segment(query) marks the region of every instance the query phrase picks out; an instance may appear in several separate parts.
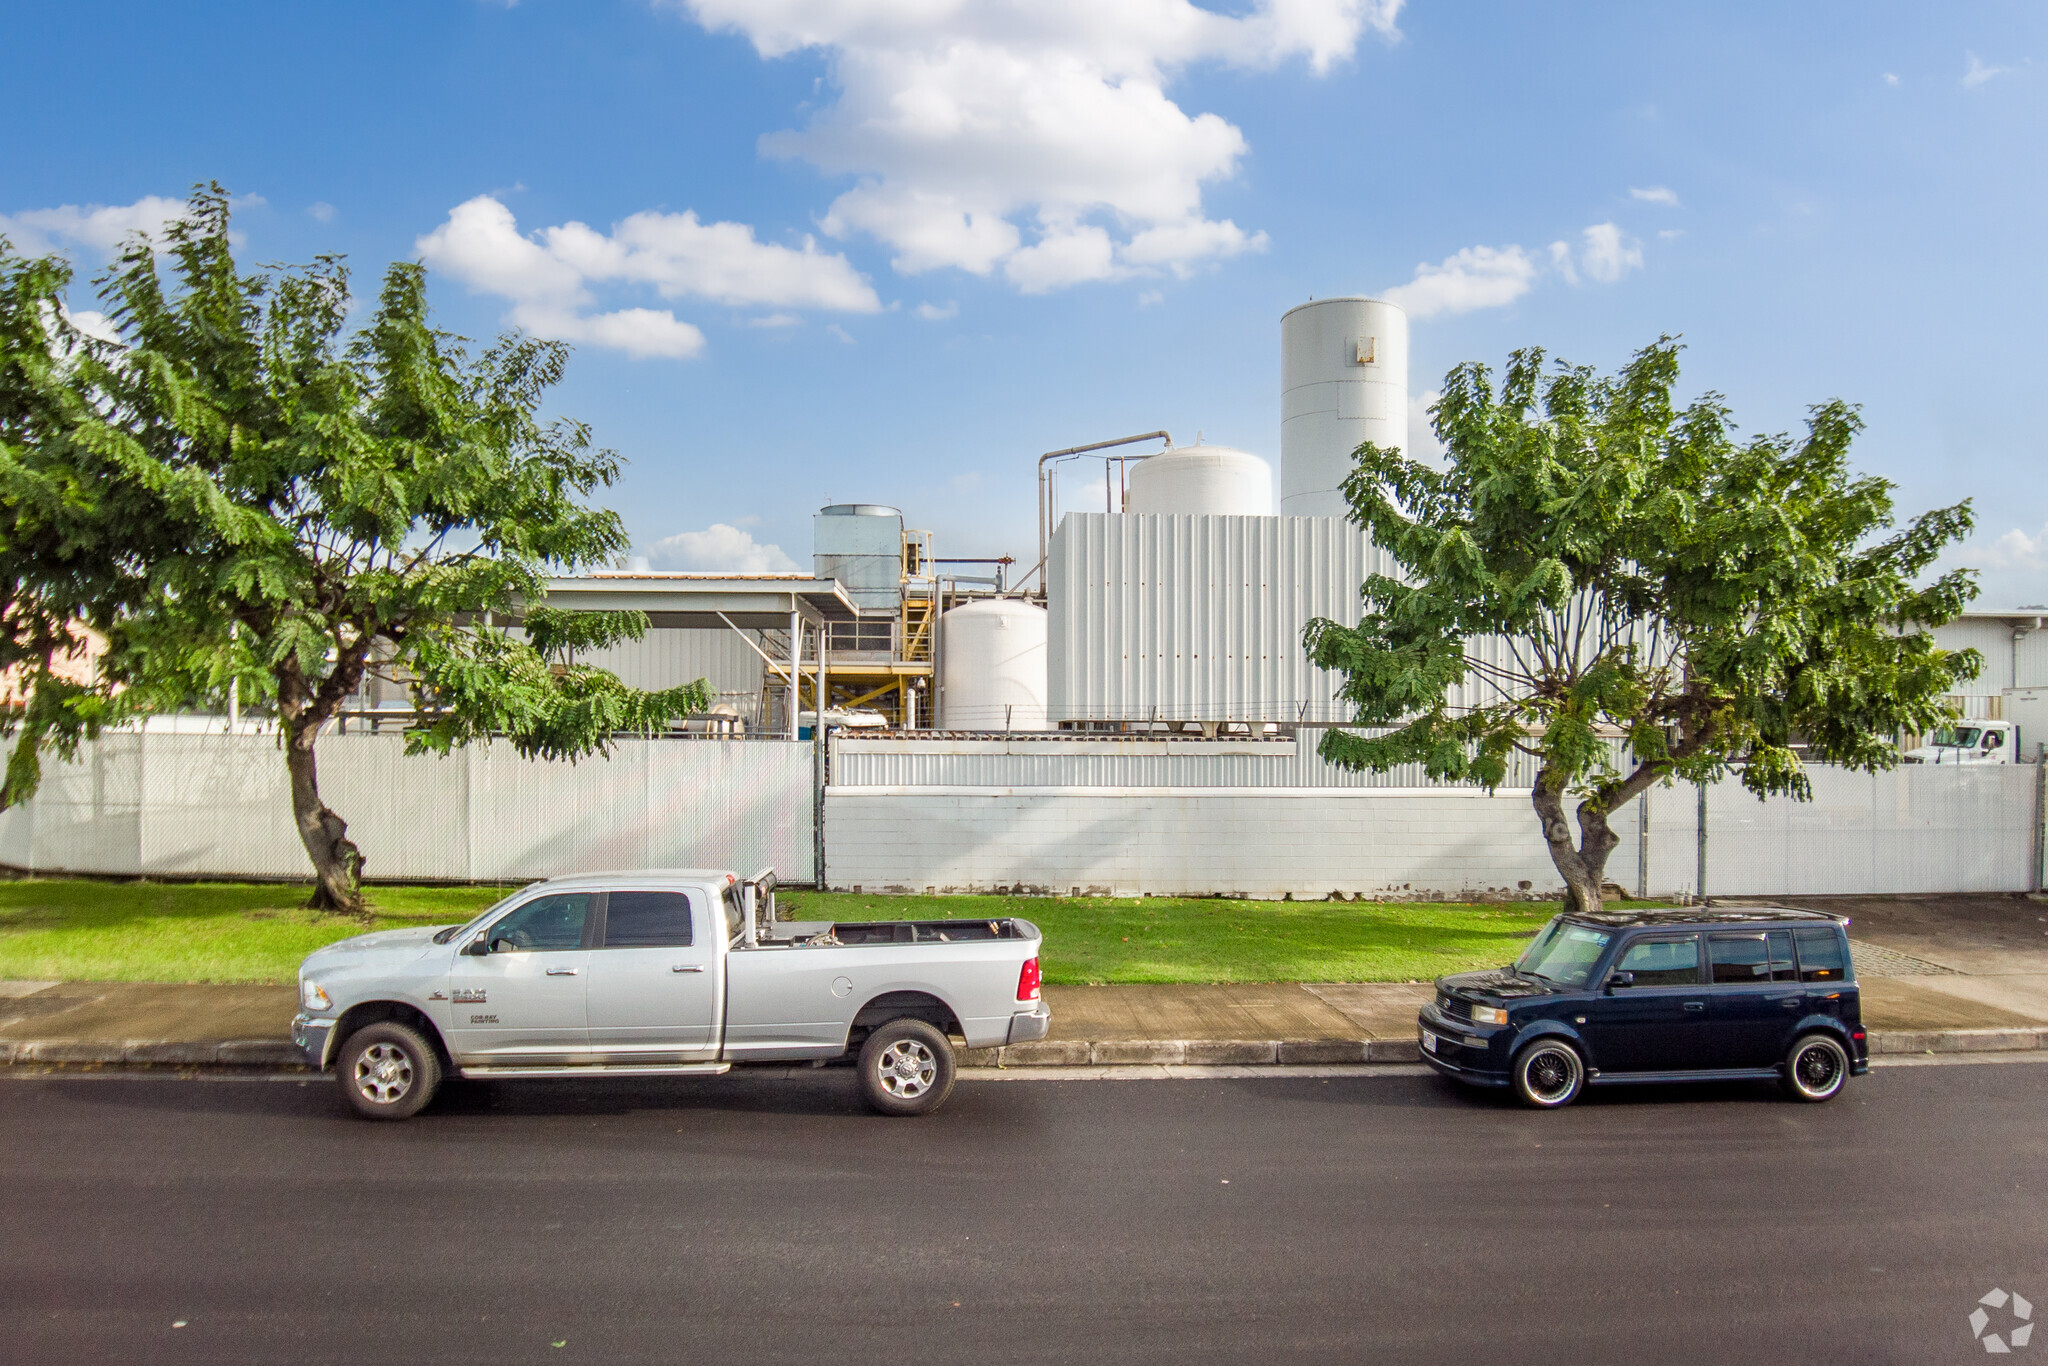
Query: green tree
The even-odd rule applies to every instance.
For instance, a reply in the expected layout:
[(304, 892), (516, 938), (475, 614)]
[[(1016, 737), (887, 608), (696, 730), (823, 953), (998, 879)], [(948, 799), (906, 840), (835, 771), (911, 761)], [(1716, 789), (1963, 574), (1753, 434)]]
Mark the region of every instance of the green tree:
[[(1924, 629), (1951, 620), (1977, 591), (1966, 569), (1921, 582), (1942, 551), (1972, 527), (1968, 503), (1933, 511), (1894, 529), (1891, 484), (1850, 471), (1847, 452), (1861, 420), (1841, 401), (1813, 407), (1804, 436), (1737, 437), (1719, 395), (1675, 407), (1679, 346), (1669, 337), (1641, 351), (1611, 379), (1561, 364), (1545, 376), (1541, 350), (1514, 352), (1497, 394), (1488, 368), (1472, 362), (1451, 370), (1431, 414), (1446, 453), (1440, 469), (1367, 442), (1344, 489), (1354, 516), (1401, 571), (1367, 580), (1359, 626), (1315, 620), (1304, 637), (1315, 664), (1340, 673), (1358, 731), (1327, 731), (1319, 753), (1344, 768), (1380, 770), (1419, 763), (1431, 777), (1500, 786), (1516, 753), (1535, 759), (1532, 803), (1571, 908), (1598, 909), (1616, 809), (1660, 780), (1712, 781), (1734, 766), (1751, 792), (1811, 798), (1795, 742), (1821, 761), (1873, 772), (1896, 764), (1895, 733), (1930, 729), (1947, 717), (1939, 698), (1981, 666), (1975, 651), (1942, 651)], [(1578, 798), (1575, 842), (1565, 803)]]
[[(338, 257), (296, 269), (239, 270), (231, 254), (228, 197), (215, 185), (201, 189), (162, 243), (132, 242), (101, 281), (100, 298), (119, 343), (73, 342), (49, 402), (57, 431), (21, 447), (22, 480), (58, 481), (89, 452), (91, 473), (131, 507), (144, 538), (125, 548), (105, 506), (79, 511), (89, 530), (79, 616), (104, 628), (108, 642), (93, 707), (76, 698), (55, 724), (60, 744), (109, 714), (224, 702), (232, 686), (246, 704), (275, 709), (296, 827), (315, 872), (314, 907), (360, 911), (363, 856), (319, 793), (315, 738), (373, 674), (405, 684), (419, 712), (408, 751), (439, 751), (493, 734), (507, 735), (523, 754), (572, 759), (709, 705), (704, 682), (655, 693), (630, 689), (604, 670), (573, 663), (573, 653), (644, 634), (642, 613), (566, 613), (541, 606), (547, 574), (609, 561), (628, 544), (617, 515), (585, 500), (617, 477), (617, 457), (592, 446), (587, 426), (539, 412), (568, 358), (564, 345), (509, 335), (479, 357), (430, 324), (421, 267), (393, 264), (360, 329), (348, 330), (348, 274)], [(524, 611), (521, 632), (492, 624), (500, 615)]]

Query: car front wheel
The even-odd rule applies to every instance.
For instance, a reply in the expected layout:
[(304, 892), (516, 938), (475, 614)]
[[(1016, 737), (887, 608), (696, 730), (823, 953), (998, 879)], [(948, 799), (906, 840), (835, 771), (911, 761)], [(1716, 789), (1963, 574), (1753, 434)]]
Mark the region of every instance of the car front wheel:
[(1847, 1051), (1838, 1040), (1824, 1033), (1812, 1033), (1798, 1039), (1789, 1052), (1783, 1071), (1783, 1081), (1788, 1094), (1801, 1101), (1819, 1103), (1831, 1099), (1841, 1091), (1849, 1074), (1850, 1063)]
[(1537, 1108), (1560, 1108), (1574, 1102), (1584, 1086), (1585, 1068), (1582, 1058), (1570, 1044), (1557, 1040), (1540, 1040), (1524, 1048), (1515, 1058), (1512, 1069), (1513, 1087), (1518, 1097), (1524, 1104)]
[(431, 1100), (441, 1081), (440, 1057), (420, 1031), (393, 1021), (381, 1021), (364, 1026), (346, 1038), (336, 1062), (336, 1077), (349, 1103), (358, 1115), (371, 1119), (392, 1120), (411, 1118)]

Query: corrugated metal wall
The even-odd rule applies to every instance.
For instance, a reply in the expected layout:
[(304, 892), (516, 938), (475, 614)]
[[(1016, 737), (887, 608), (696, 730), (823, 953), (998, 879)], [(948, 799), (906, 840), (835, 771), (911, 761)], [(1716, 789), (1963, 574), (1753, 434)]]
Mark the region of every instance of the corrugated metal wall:
[[(750, 725), (758, 725), (763, 665), (761, 658), (735, 630), (722, 626), (715, 629), (651, 628), (642, 639), (579, 654), (578, 661), (613, 671), (628, 686), (650, 690), (670, 688), (706, 678), (717, 700), (734, 706)], [(785, 632), (770, 653), (787, 653)]]
[[(504, 742), (464, 749), (447, 758), (405, 756), (399, 735), (323, 736), (318, 751), (323, 797), (347, 822), (373, 880), (513, 881), (618, 867), (689, 866), (752, 870), (771, 864), (791, 883), (814, 878), (813, 757), (809, 743), (681, 739), (620, 742), (609, 757), (570, 763), (523, 760)], [(310, 870), (292, 824), (285, 767), (274, 736), (124, 733), (84, 746), (75, 762), (50, 764), (37, 797), (0, 814), (0, 863), (37, 871), (143, 876), (309, 877)]]
[[(1387, 788), (1436, 786), (1414, 765), (1381, 774), (1350, 772), (1325, 763), (1315, 752), (1321, 732), (1310, 730), (1291, 740), (1245, 741), (1077, 736), (1070, 739), (863, 738), (835, 732), (832, 766), (832, 782), (851, 786), (1132, 787)], [(1508, 787), (1527, 788), (1534, 782), (1534, 762), (1519, 756), (1511, 767)]]
[(1052, 541), (1049, 567), (1049, 715), (1052, 720), (1328, 721), (1349, 719), (1333, 699), (1338, 680), (1310, 665), (1300, 643), (1306, 622), (1320, 616), (1355, 625), (1360, 613), (1359, 587), (1371, 572), (1391, 572), (1391, 561), (1344, 519), (1071, 513), (1063, 520)]
[[(1361, 615), (1360, 587), (1371, 573), (1394, 574), (1393, 562), (1361, 529), (1342, 518), (1071, 514), (1064, 519), (1051, 544), (1048, 571), (1048, 712), (1052, 722), (1146, 720), (1340, 723), (1351, 719), (1350, 708), (1335, 699), (1341, 678), (1311, 666), (1301, 639), (1306, 623), (1320, 617), (1355, 626)], [(1452, 695), (1456, 706), (1498, 701), (1491, 689), (1473, 682)], [(1471, 641), (1473, 656), (1504, 665), (1506, 647), (1496, 638)]]

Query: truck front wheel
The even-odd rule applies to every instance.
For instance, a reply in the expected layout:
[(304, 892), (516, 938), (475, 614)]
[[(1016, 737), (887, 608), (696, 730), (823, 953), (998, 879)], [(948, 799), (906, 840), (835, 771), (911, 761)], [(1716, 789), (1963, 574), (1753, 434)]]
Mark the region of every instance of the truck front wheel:
[(409, 1118), (430, 1102), (442, 1079), (439, 1058), (432, 1046), (417, 1030), (388, 1019), (365, 1026), (347, 1037), (336, 1060), (336, 1078), (355, 1112), (365, 1118), (393, 1120)]
[(944, 1103), (954, 1084), (956, 1067), (953, 1052), (944, 1033), (920, 1019), (901, 1018), (880, 1026), (866, 1039), (858, 1059), (862, 1093), (870, 1107), (883, 1115), (908, 1116), (932, 1113)]

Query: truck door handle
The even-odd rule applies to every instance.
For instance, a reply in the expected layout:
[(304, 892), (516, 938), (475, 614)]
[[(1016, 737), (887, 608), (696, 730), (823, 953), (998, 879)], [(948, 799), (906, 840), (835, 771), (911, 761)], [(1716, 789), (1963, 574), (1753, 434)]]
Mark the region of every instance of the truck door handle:
[(550, 967), (546, 969), (546, 975), (552, 976), (561, 975), (576, 975), (578, 969), (571, 967)]
[(1704, 1011), (1704, 1003), (1696, 1001), (1689, 1001), (1684, 1003), (1684, 1009), (1687, 1011)]
[(701, 973), (706, 970), (703, 965), (681, 964), (672, 966), (671, 971), (675, 973)]

